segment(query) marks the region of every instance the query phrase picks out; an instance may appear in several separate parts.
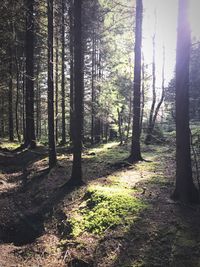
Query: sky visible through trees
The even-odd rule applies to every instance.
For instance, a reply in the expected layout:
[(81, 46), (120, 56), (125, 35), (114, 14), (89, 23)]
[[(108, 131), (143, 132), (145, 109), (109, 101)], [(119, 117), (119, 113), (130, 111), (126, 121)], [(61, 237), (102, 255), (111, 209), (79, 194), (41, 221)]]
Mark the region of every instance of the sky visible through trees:
[[(165, 46), (166, 54), (166, 72), (165, 77), (168, 83), (173, 76), (175, 69), (176, 45), (177, 34), (176, 36), (177, 23), (178, 0), (166, 0), (168, 1), (160, 0), (144, 0), (144, 11), (143, 34), (143, 50), (146, 64), (151, 64), (152, 60), (152, 36), (156, 30), (156, 53), (157, 75), (157, 85), (159, 88), (161, 84), (162, 70), (162, 56), (163, 46)], [(192, 37), (193, 42), (200, 41), (199, 13), (198, 12), (200, 9), (200, 2), (197, 0), (189, 0), (189, 14), (191, 27)]]

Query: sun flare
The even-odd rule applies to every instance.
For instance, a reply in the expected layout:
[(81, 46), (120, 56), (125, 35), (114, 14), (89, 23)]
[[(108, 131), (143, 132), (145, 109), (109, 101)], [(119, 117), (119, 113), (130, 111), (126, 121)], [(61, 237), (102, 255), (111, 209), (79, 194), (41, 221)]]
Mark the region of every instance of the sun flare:
[[(152, 61), (152, 36), (156, 33), (156, 54), (157, 82), (157, 86), (159, 87), (161, 83), (161, 75), (163, 56), (163, 46), (165, 46), (166, 60), (166, 80), (168, 83), (173, 76), (175, 64), (176, 46), (176, 32), (177, 24), (178, 4), (178, 0), (167, 0), (169, 1), (161, 0), (144, 0), (144, 12), (143, 35), (144, 33), (143, 42), (143, 49), (145, 62), (150, 65)], [(191, 28), (192, 38), (196, 43), (200, 38), (200, 30), (198, 18), (199, 14), (200, 6), (200, 0), (189, 0), (189, 9), (188, 11)]]

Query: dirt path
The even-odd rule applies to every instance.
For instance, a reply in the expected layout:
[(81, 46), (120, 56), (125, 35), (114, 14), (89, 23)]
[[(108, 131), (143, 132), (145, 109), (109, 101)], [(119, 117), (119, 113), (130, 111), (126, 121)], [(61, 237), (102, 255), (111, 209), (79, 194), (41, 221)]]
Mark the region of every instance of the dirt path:
[[(64, 266), (125, 267), (153, 267), (157, 266), (186, 267), (200, 267), (200, 232), (199, 227), (200, 211), (198, 206), (188, 207), (171, 201), (169, 197), (173, 189), (174, 169), (174, 151), (164, 147), (150, 147), (143, 152), (145, 158), (152, 162), (141, 162), (133, 166), (128, 166), (118, 169), (119, 165), (115, 162), (124, 159), (127, 154), (127, 148), (120, 148), (114, 144), (98, 148), (85, 152), (83, 163), (84, 167), (84, 175), (89, 185), (71, 192), (63, 192), (62, 187), (69, 178), (71, 170), (71, 156), (64, 153), (59, 153), (59, 162), (60, 166), (49, 173), (47, 169), (47, 159), (45, 153), (31, 153), (24, 155), (20, 155), (13, 160), (11, 165), (6, 161), (13, 156), (8, 153), (1, 153), (0, 163), (3, 167), (0, 176), (0, 203), (1, 207), (0, 216), (0, 263), (1, 267), (45, 266), (60, 267)], [(127, 227), (120, 223), (114, 227), (108, 227), (101, 236), (85, 230), (77, 236), (72, 236), (69, 220), (70, 214), (75, 210), (80, 213), (85, 207), (85, 197), (89, 186), (95, 186), (103, 188), (112, 186), (116, 187), (121, 184), (128, 190), (133, 190), (133, 196), (138, 201), (145, 203), (146, 208), (132, 215), (133, 221), (129, 223)]]

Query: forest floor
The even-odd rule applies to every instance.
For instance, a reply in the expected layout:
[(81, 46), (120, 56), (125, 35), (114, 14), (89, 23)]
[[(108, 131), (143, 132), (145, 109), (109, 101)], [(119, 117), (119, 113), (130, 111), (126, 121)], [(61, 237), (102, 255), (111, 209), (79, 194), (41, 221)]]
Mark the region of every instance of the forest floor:
[(157, 146), (150, 146), (143, 148), (143, 156), (145, 160), (133, 165), (125, 164), (123, 160), (129, 155), (129, 148), (125, 146), (120, 146), (115, 142), (84, 150), (83, 171), (86, 185), (76, 189), (71, 190), (64, 185), (70, 177), (72, 156), (65, 148), (58, 148), (58, 166), (49, 172), (48, 167), (47, 149), (41, 146), (33, 151), (12, 152), (4, 148), (9, 146), (5, 142), (0, 151), (0, 245), (0, 267), (21, 267), (25, 266), (78, 267), (162, 267), (200, 267), (200, 207), (183, 205), (169, 199), (174, 187), (175, 171), (174, 161), (175, 155), (173, 145)]

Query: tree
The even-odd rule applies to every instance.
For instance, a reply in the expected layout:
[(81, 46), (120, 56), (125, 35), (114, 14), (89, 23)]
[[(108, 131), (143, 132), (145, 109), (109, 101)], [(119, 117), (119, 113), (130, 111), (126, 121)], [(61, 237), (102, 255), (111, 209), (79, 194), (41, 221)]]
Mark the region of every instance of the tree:
[(48, 0), (48, 130), (49, 150), (49, 167), (51, 168), (55, 166), (56, 162), (56, 150), (55, 146), (54, 127), (54, 87), (53, 66), (53, 0)]
[(36, 144), (35, 130), (34, 119), (34, 0), (27, 0), (26, 23), (26, 95), (25, 102), (26, 116), (25, 139), (24, 146), (27, 147), (35, 148)]
[(14, 137), (13, 120), (13, 58), (12, 47), (10, 47), (10, 57), (9, 76), (10, 74), (9, 81), (9, 90), (8, 94), (9, 106), (9, 139), (11, 142), (14, 141)]
[(66, 131), (65, 114), (65, 2), (66, 1), (62, 0), (62, 24), (61, 28), (62, 34), (61, 32), (62, 38), (62, 80), (61, 84), (62, 90), (61, 88), (62, 100), (62, 140), (61, 142), (63, 145), (66, 144)]
[(155, 33), (152, 39), (153, 47), (153, 54), (152, 71), (152, 75), (153, 79), (152, 86), (152, 102), (151, 106), (149, 119), (147, 131), (147, 135), (145, 140), (145, 144), (150, 144), (152, 138), (153, 128), (154, 128), (153, 121), (154, 112), (156, 103), (156, 74), (155, 57)]
[(70, 141), (74, 140), (73, 139), (73, 125), (74, 107), (74, 33), (73, 26), (74, 28), (73, 13), (73, 0), (70, 1), (69, 14), (69, 43), (70, 61), (70, 99), (70, 132), (69, 130), (70, 137)]
[(162, 78), (161, 95), (159, 100), (157, 104), (156, 103), (156, 90), (155, 83), (156, 79), (155, 68), (155, 41), (153, 41), (153, 75), (152, 73), (153, 79), (153, 87), (152, 85), (153, 98), (150, 112), (149, 125), (148, 123), (147, 133), (145, 141), (146, 146), (147, 145), (151, 144), (156, 121), (160, 108), (164, 100), (165, 94), (165, 49), (163, 46), (163, 59), (162, 74)]
[(193, 183), (191, 162), (190, 141), (189, 116), (189, 72), (190, 50), (191, 43), (190, 36), (190, 30), (188, 18), (188, 0), (179, 0), (178, 28), (177, 37), (177, 44), (176, 67), (176, 131), (176, 185), (175, 190), (173, 194), (173, 198), (180, 201), (193, 203), (199, 201), (199, 195), (197, 190)]
[(83, 77), (84, 79), (83, 70), (83, 54), (82, 31), (82, 0), (74, 0), (74, 104), (73, 137), (73, 162), (71, 180), (70, 178), (69, 184), (73, 186), (77, 186), (83, 184), (82, 177), (82, 152), (83, 130), (83, 119), (84, 105), (83, 107), (84, 90)]
[(135, 43), (135, 57), (134, 76), (134, 80), (133, 101), (133, 120), (132, 139), (131, 154), (129, 158), (130, 162), (132, 162), (132, 163), (137, 161), (142, 160), (141, 152), (140, 147), (140, 126), (141, 100), (141, 57), (142, 35), (142, 23), (143, 9), (143, 5), (142, 0), (137, 0), (136, 3), (136, 22)]

